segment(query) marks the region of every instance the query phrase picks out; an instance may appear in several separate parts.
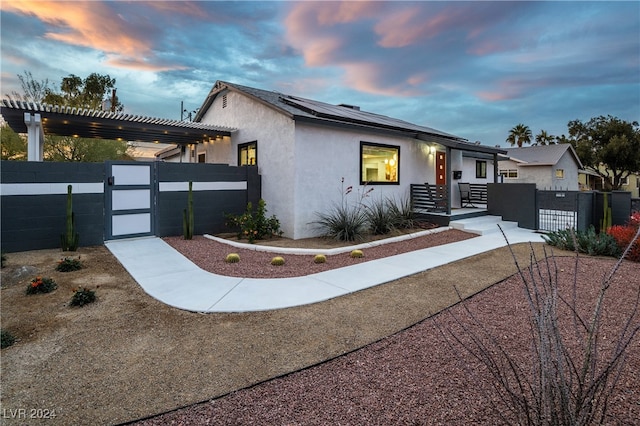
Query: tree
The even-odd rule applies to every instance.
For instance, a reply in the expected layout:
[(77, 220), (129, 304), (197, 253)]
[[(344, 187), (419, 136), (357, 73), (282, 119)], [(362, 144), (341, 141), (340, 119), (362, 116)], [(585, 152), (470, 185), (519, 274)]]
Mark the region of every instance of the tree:
[(591, 118), (588, 122), (584, 123), (578, 119), (568, 122), (569, 141), (574, 147), (579, 157), (586, 168), (597, 173), (604, 178), (607, 189), (617, 190), (621, 188), (622, 183), (630, 174), (640, 172), (640, 130), (638, 122), (628, 122), (609, 115)]
[[(85, 80), (72, 74), (62, 79), (59, 93), (50, 87), (48, 78), (37, 83), (30, 72), (25, 71), (24, 75), (19, 75), (23, 93), (14, 92), (8, 97), (31, 102), (90, 109), (101, 109), (103, 102), (109, 94), (110, 89), (114, 89), (116, 80), (107, 75), (92, 73)], [(132, 159), (127, 153), (129, 148), (126, 141), (121, 141), (79, 138), (65, 136), (45, 135), (44, 146), (44, 159), (50, 161), (65, 161), (98, 162), (109, 160), (115, 160)], [(26, 140), (21, 146), (16, 139), (8, 140), (5, 144), (5, 133), (3, 128), (2, 141), (2, 159), (21, 159), (26, 158)], [(123, 106), (115, 96), (115, 111), (123, 111)]]
[(505, 140), (513, 146), (517, 144), (518, 147), (522, 147), (523, 143), (529, 144), (531, 143), (532, 133), (528, 126), (523, 124), (519, 124), (512, 128), (509, 132), (509, 137)]
[(23, 93), (21, 94), (15, 91), (6, 95), (10, 99), (36, 103), (40, 103), (48, 92), (51, 90), (49, 86), (49, 79), (38, 81), (34, 80), (32, 73), (28, 71), (24, 71), (24, 75), (18, 75)]
[(535, 138), (536, 143), (534, 144), (539, 145), (546, 145), (555, 144), (556, 137), (547, 133), (547, 131), (543, 130), (541, 130)]
[(1, 160), (26, 160), (27, 154), (27, 142), (24, 137), (14, 132), (7, 124), (3, 124), (0, 130), (1, 146)]

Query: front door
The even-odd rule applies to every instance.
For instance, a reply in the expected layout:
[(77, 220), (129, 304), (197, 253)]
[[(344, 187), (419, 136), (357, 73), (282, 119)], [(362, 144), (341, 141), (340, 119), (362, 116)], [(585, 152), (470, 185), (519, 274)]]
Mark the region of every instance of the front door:
[(446, 185), (446, 156), (445, 152), (438, 151), (436, 154), (436, 185)]
[(106, 162), (105, 194), (105, 236), (107, 240), (133, 237), (148, 236), (154, 235), (155, 204), (154, 163), (116, 162)]

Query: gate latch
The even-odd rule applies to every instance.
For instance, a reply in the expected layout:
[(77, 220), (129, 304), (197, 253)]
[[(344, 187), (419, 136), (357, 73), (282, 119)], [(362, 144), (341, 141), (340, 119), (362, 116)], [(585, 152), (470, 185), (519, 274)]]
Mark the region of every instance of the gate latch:
[(114, 176), (110, 176), (107, 178), (107, 182), (109, 186), (113, 186), (114, 184), (114, 180), (115, 180)]

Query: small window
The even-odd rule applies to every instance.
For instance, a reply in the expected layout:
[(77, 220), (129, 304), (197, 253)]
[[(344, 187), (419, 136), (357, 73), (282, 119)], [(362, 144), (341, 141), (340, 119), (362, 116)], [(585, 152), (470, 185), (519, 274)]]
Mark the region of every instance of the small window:
[(504, 169), (499, 171), (499, 175), (505, 177), (503, 178), (512, 179), (517, 179), (518, 177), (518, 170), (516, 169)]
[(369, 183), (370, 184), (399, 184), (399, 178), (400, 147), (373, 143), (361, 142), (360, 149), (361, 184)]
[(556, 169), (555, 171), (555, 175), (557, 179), (564, 179), (564, 169)]
[(250, 165), (252, 166), (257, 165), (257, 143), (256, 141), (248, 143), (238, 145), (238, 166)]
[(487, 176), (487, 163), (486, 161), (476, 160), (476, 178), (486, 178)]
[(199, 153), (198, 156), (198, 163), (205, 163), (206, 161), (206, 154), (204, 153)]

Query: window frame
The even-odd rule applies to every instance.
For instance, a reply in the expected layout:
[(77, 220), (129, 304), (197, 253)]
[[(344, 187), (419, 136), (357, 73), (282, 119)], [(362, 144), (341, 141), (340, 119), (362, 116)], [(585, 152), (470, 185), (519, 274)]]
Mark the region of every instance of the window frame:
[[(499, 176), (501, 176), (505, 179), (518, 179), (518, 170), (517, 168), (515, 169), (500, 169), (499, 172)], [(510, 176), (510, 174), (516, 175), (514, 176)]]
[(555, 178), (561, 180), (565, 179), (565, 173), (564, 169), (558, 168), (556, 168), (555, 171)]
[(487, 177), (487, 161), (485, 160), (476, 160), (476, 178), (481, 179), (486, 179)]
[[(360, 185), (400, 185), (400, 158), (401, 160), (400, 145), (395, 145), (383, 144), (374, 142), (360, 141), (359, 158), (359, 169)], [(383, 148), (397, 151), (396, 152), (396, 180), (394, 181), (366, 181), (362, 178), (365, 174), (363, 168), (365, 166), (363, 153), (364, 147)]]
[[(237, 162), (238, 166), (244, 166), (242, 165), (253, 166), (257, 166), (258, 164), (258, 144), (257, 139), (256, 141), (246, 142), (247, 143), (238, 144), (237, 157)], [(242, 152), (245, 148), (246, 149), (248, 155), (248, 148), (252, 146), (253, 145), (254, 146), (255, 154), (255, 163), (253, 164), (242, 164)], [(247, 158), (248, 160), (248, 156), (247, 154)]]

